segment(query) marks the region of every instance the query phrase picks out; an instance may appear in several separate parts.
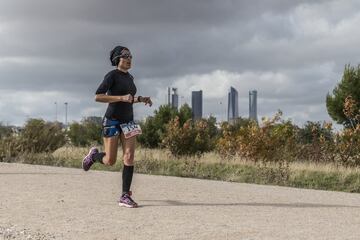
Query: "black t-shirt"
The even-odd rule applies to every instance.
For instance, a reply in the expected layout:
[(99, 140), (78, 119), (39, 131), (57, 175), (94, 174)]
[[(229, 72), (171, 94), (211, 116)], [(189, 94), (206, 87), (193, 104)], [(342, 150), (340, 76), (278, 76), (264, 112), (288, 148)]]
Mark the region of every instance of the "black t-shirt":
[[(97, 89), (96, 94), (119, 95), (125, 95), (130, 94), (133, 96), (135, 95), (137, 90), (133, 80), (133, 76), (127, 72), (123, 72), (117, 69), (115, 69), (106, 74), (103, 81)], [(122, 122), (128, 122), (133, 120), (133, 108), (132, 103), (120, 102), (115, 102), (113, 103), (109, 103), (105, 115), (106, 118), (116, 119)]]

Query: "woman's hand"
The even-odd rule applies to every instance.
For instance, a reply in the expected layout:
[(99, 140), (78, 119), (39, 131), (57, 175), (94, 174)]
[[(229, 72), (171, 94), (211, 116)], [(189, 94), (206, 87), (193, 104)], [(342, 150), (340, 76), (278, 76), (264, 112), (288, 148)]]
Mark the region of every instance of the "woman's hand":
[(151, 108), (152, 104), (152, 99), (151, 101), (150, 97), (141, 97), (141, 102), (144, 102), (146, 106), (148, 103)]
[(133, 101), (134, 97), (130, 94), (125, 95), (121, 96), (120, 95), (120, 100), (123, 102), (133, 103)]

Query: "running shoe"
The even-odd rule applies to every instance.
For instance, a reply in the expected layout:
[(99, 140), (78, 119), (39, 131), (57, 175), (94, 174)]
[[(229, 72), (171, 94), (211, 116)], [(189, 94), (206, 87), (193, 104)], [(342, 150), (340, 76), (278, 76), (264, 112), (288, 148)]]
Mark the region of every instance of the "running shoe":
[(88, 171), (95, 161), (93, 158), (94, 154), (98, 153), (98, 149), (94, 147), (92, 147), (89, 152), (88, 155), (86, 155), (82, 162), (82, 167), (84, 171)]
[(122, 196), (120, 198), (119, 202), (119, 206), (122, 206), (130, 208), (137, 208), (138, 206), (138, 205), (130, 196), (132, 195), (131, 190), (130, 192), (122, 194)]

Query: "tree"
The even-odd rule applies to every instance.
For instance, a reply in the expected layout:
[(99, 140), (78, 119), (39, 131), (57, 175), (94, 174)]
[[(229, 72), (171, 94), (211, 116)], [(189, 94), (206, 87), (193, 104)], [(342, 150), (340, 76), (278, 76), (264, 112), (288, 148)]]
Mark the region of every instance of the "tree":
[(102, 133), (101, 135), (102, 127), (102, 118), (100, 117), (92, 116), (90, 117), (84, 118), (81, 123), (86, 130), (86, 138), (89, 143), (91, 143), (95, 142), (98, 144), (102, 144)]
[(192, 118), (192, 110), (188, 104), (186, 103), (180, 107), (178, 115), (179, 117), (180, 124), (181, 126), (188, 120)]
[(77, 122), (74, 122), (70, 124), (69, 129), (67, 132), (68, 137), (70, 138), (71, 142), (74, 146), (88, 146), (89, 144), (89, 142), (87, 138), (87, 132), (85, 127), (81, 124)]
[(10, 126), (3, 125), (1, 121), (0, 123), (0, 139), (2, 139), (2, 138), (10, 136), (12, 134), (12, 130)]
[(137, 139), (140, 144), (146, 147), (153, 148), (159, 147), (158, 146), (161, 141), (160, 139), (161, 131), (158, 127), (157, 129), (154, 118), (154, 117), (149, 116), (151, 117), (147, 117), (145, 122), (140, 124), (142, 131), (142, 133)]
[(210, 133), (209, 122), (211, 124), (213, 120), (208, 121), (204, 119), (201, 119), (194, 121), (192, 119), (188, 119), (182, 126), (180, 123), (180, 118), (177, 116), (169, 122), (166, 126), (166, 135), (163, 140), (163, 145), (169, 149), (172, 154), (176, 156), (186, 155), (190, 155), (201, 154), (213, 150), (215, 146), (215, 142), (211, 138)]
[(68, 132), (67, 130), (67, 135), (70, 139), (72, 144), (76, 146), (88, 146), (91, 144), (102, 144), (102, 133), (101, 135), (102, 127), (102, 119), (101, 117), (91, 116), (92, 117), (87, 117), (82, 119), (81, 123), (75, 122), (71, 123)]
[(65, 143), (65, 135), (60, 124), (58, 123), (46, 122), (41, 119), (29, 119), (26, 123), (20, 135), (20, 140), (19, 138), (21, 148), (21, 152), (31, 152), (35, 153), (44, 152), (51, 152), (64, 145)]
[(152, 148), (160, 147), (163, 138), (166, 131), (166, 125), (173, 119), (178, 116), (181, 124), (183, 124), (189, 119), (191, 119), (191, 109), (188, 104), (184, 104), (179, 111), (177, 109), (167, 105), (161, 105), (158, 110), (154, 111), (154, 117), (148, 117), (144, 123), (141, 123), (142, 133), (137, 139), (141, 145)]
[[(342, 78), (342, 79), (334, 89), (331, 96), (328, 92), (326, 99), (326, 104), (328, 113), (333, 120), (340, 124), (342, 124), (347, 128), (351, 127), (354, 123), (359, 124), (359, 122), (356, 118), (350, 119), (352, 118), (347, 117), (344, 111), (344, 105), (346, 98), (351, 97), (355, 103), (360, 103), (360, 64), (356, 67), (351, 66), (346, 64)], [(359, 108), (360, 104), (357, 104), (357, 109), (354, 109), (354, 112), (359, 112), (360, 110)]]
[(329, 123), (324, 122), (323, 125), (321, 122), (317, 121), (318, 122), (307, 121), (302, 128), (297, 128), (298, 132), (298, 139), (300, 143), (305, 144), (311, 144), (317, 141), (322, 136), (326, 141), (330, 141), (333, 139), (333, 135), (330, 126), (329, 128)]
[(166, 124), (170, 123), (170, 120), (175, 118), (178, 114), (177, 110), (171, 106), (165, 105), (161, 105), (158, 110), (154, 110), (154, 117), (148, 117), (144, 123), (141, 123), (142, 133), (137, 139), (141, 145), (148, 147), (153, 148), (159, 147), (166, 129)]

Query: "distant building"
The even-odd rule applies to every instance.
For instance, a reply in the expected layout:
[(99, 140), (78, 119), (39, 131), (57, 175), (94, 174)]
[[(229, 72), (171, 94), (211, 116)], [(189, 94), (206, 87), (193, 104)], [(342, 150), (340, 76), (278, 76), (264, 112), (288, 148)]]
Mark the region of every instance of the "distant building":
[(192, 91), (192, 118), (193, 120), (200, 119), (202, 118), (203, 110), (203, 109), (202, 91), (203, 90), (198, 91)]
[(228, 94), (228, 122), (232, 122), (235, 119), (239, 117), (238, 110), (238, 93), (236, 89), (232, 87), (230, 87), (230, 90)]
[(167, 89), (168, 90), (167, 101), (169, 107), (171, 104), (171, 99), (170, 98), (171, 94), (171, 90), (169, 86)]
[(258, 121), (257, 118), (257, 91), (255, 90), (251, 90), (253, 91), (249, 91), (249, 119), (253, 120)]
[(172, 104), (171, 104), (173, 108), (174, 108), (178, 109), (179, 97), (177, 93), (177, 88), (172, 88), (173, 92), (172, 97)]

